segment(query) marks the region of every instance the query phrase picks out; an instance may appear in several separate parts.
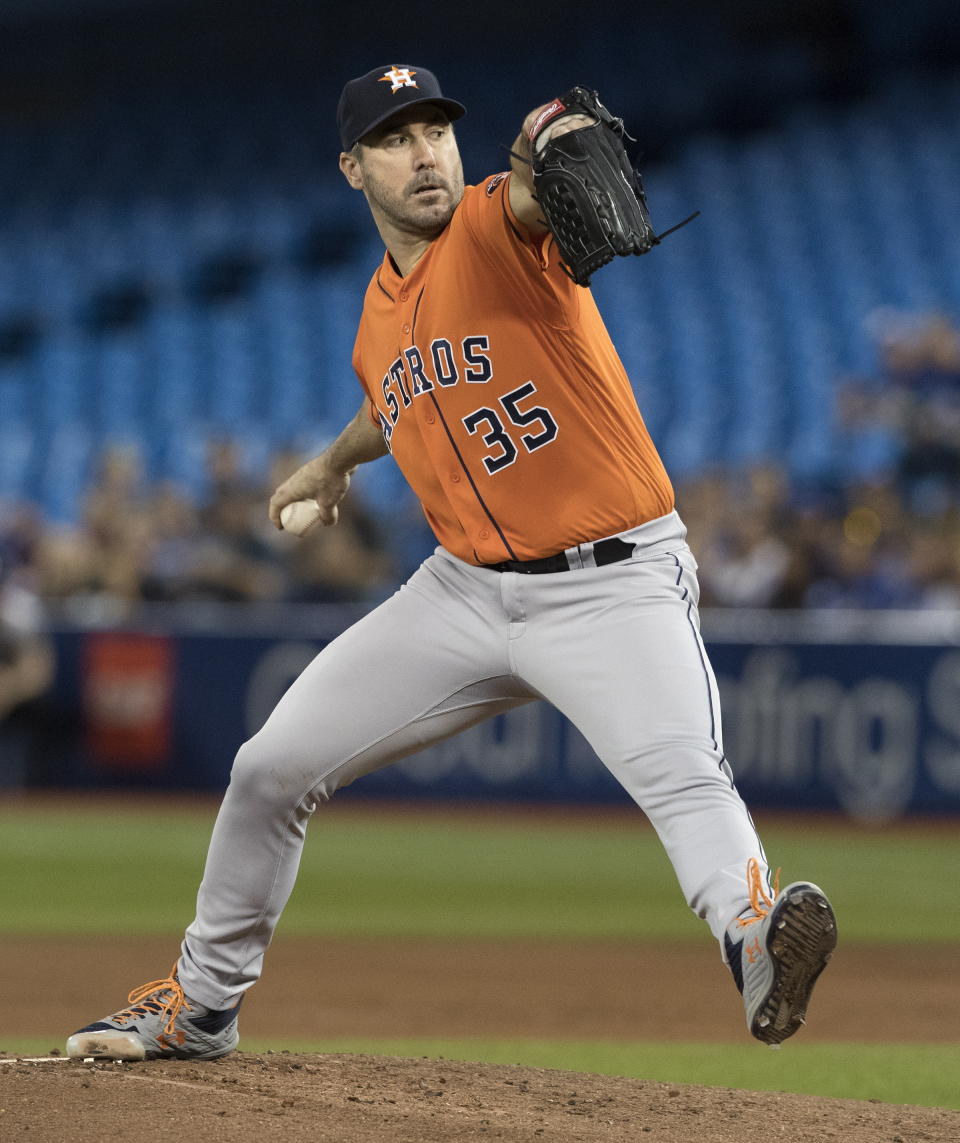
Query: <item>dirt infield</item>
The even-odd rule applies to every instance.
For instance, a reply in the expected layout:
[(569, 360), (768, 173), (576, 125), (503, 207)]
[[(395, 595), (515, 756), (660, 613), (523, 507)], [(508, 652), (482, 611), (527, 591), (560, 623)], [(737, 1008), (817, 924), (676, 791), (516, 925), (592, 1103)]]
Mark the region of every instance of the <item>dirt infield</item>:
[[(495, 1139), (526, 1143), (648, 1139), (665, 1143), (737, 1143), (756, 1135), (806, 1143), (955, 1143), (960, 1137), (960, 1112), (775, 1093), (752, 1093), (529, 1068), (362, 1056), (244, 1052), (213, 1063), (160, 1062), (120, 1065), (58, 1060), (27, 1064), (1, 1056), (13, 1040), (41, 1039), (45, 1055), (61, 1050), (67, 1033), (123, 1005), (128, 989), (166, 974), (178, 951), (178, 939), (130, 937), (4, 937), (0, 1032), (0, 1139), (60, 1143), (65, 1139), (196, 1138), (242, 1142), (276, 1138), (344, 1143), (443, 1143)], [(609, 941), (334, 939), (286, 937), (281, 931), (269, 955), (266, 975), (245, 1001), (241, 1029), (245, 1042), (299, 1043), (343, 1037), (394, 1040), (407, 1037), (531, 1039), (662, 1040), (749, 1044), (739, 999), (710, 939), (698, 945)], [(960, 1020), (960, 989), (955, 946), (843, 946), (817, 989), (804, 1042), (955, 1042)], [(544, 819), (530, 812), (530, 829)]]
[[(761, 1122), (762, 1134), (804, 1143), (835, 1139), (850, 1143), (955, 1143), (960, 1137), (960, 1112), (772, 1093), (746, 1093), (537, 1069), (359, 1056), (243, 1053), (212, 1063), (84, 1064), (78, 1061), (0, 1062), (0, 1139), (58, 1143), (67, 1138), (130, 1138), (132, 1122), (139, 1138), (200, 1137), (213, 1140), (335, 1140), (341, 1143), (444, 1143), (484, 1139), (562, 1142), (646, 1138), (664, 1143), (738, 1143)], [(342, 1036), (550, 1037), (746, 1041), (740, 1004), (710, 941), (702, 949), (606, 942), (577, 943), (277, 939), (265, 978), (248, 997), (241, 1026), (244, 1037), (289, 1040)], [(805, 1040), (947, 1041), (960, 1025), (960, 992), (953, 949), (845, 947), (819, 986)], [(4, 939), (5, 979), (17, 982), (16, 994), (4, 999), (3, 1033), (11, 1037), (49, 1036), (49, 1051), (61, 1050), (67, 1032), (122, 1005), (128, 988), (165, 973), (177, 950), (169, 941), (14, 938)], [(870, 1026), (849, 1024), (853, 1012), (870, 1012)]]
[[(538, 1038), (747, 1042), (740, 999), (711, 940), (699, 946), (605, 942), (279, 938), (269, 953), (266, 975), (245, 1000), (241, 1029), (245, 1038), (292, 1043), (335, 1037), (395, 1039), (406, 1037)], [(955, 1042), (960, 1024), (960, 987), (954, 946), (868, 946), (844, 945), (817, 988), (804, 1041)], [(122, 1006), (131, 987), (165, 975), (178, 952), (177, 942), (154, 938), (3, 937), (4, 978), (17, 986), (3, 990), (2, 1038), (50, 1037), (49, 1048), (60, 1048), (69, 1031)]]
[(672, 1085), (538, 1069), (363, 1056), (241, 1055), (210, 1063), (85, 1064), (79, 1061), (0, 1064), (0, 1131), (4, 1139), (56, 1143), (69, 1139), (170, 1139), (325, 1141), (340, 1143), (460, 1143), (467, 1140), (498, 1139), (517, 1143), (615, 1141), (649, 1138), (654, 1143), (737, 1143), (756, 1134), (803, 1143), (835, 1139), (848, 1143), (954, 1143), (960, 1135), (960, 1112), (773, 1093), (766, 1094)]

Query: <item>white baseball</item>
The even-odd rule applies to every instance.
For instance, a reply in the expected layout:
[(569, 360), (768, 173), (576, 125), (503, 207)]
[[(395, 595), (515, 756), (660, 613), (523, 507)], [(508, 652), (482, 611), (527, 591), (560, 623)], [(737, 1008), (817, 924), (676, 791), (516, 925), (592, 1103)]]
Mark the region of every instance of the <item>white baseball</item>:
[(298, 536), (302, 536), (316, 524), (320, 516), (320, 507), (315, 499), (304, 499), (287, 504), (281, 511), (280, 516), (282, 528), (286, 531)]

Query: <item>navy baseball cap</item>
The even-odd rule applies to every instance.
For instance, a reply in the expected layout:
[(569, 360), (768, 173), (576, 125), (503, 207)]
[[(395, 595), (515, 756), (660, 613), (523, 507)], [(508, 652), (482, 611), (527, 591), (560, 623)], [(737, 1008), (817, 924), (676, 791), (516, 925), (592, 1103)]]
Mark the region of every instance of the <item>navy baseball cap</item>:
[(427, 102), (440, 106), (451, 121), (458, 119), (466, 113), (465, 106), (443, 96), (437, 78), (428, 70), (407, 65), (391, 65), (375, 69), (347, 83), (342, 91), (337, 110), (337, 121), (343, 151), (349, 151), (357, 141), (400, 109)]

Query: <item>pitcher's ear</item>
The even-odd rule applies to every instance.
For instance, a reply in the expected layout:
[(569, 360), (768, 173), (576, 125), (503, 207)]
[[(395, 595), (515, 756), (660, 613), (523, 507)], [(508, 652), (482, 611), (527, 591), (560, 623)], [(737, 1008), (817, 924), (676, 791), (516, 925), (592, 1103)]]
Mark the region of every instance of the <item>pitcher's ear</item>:
[(339, 168), (350, 185), (354, 189), (362, 189), (363, 185), (362, 168), (359, 155), (359, 143), (349, 151), (340, 153)]

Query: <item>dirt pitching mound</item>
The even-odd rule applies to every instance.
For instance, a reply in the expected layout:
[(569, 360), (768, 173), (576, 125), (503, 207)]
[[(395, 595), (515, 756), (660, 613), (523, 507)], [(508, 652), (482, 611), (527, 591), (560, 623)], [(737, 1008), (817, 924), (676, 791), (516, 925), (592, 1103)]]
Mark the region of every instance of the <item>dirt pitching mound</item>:
[(756, 1134), (803, 1143), (835, 1139), (848, 1143), (955, 1143), (960, 1136), (960, 1112), (778, 1093), (756, 1093), (673, 1085), (541, 1069), (353, 1055), (241, 1054), (205, 1064), (172, 1061), (126, 1064), (54, 1060), (46, 1062), (0, 1062), (0, 1138), (55, 1143), (68, 1139), (167, 1139), (324, 1141), (340, 1143), (458, 1143), (462, 1140), (499, 1139), (526, 1143), (650, 1139), (652, 1143), (737, 1143)]

